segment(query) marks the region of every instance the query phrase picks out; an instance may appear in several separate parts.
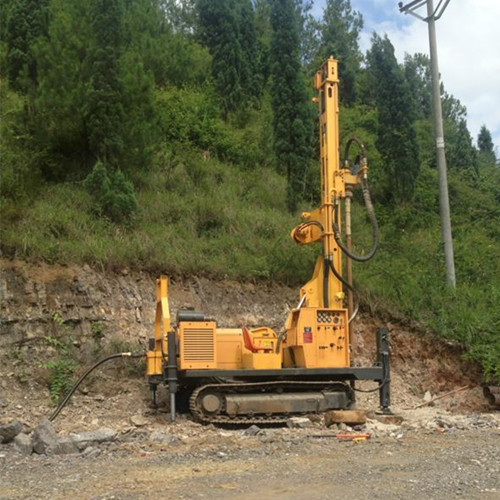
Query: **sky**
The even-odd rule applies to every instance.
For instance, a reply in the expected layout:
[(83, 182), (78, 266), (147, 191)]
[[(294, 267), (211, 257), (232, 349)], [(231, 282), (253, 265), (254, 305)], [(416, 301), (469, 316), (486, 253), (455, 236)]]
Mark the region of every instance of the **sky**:
[[(439, 68), (445, 89), (466, 106), (468, 127), (475, 142), (480, 129), (483, 124), (490, 130), (495, 146), (500, 150), (500, 0), (451, 0), (442, 16), (436, 23)], [(364, 21), (364, 27), (360, 37), (360, 47), (364, 54), (369, 47), (371, 36), (374, 30), (380, 35), (387, 34), (395, 48), (397, 58), (402, 63), (405, 53), (412, 54), (418, 52), (429, 54), (428, 28), (426, 23), (410, 15), (400, 14), (398, 7), (398, 0), (351, 0), (352, 7), (361, 13)], [(313, 10), (315, 17), (321, 17), (326, 0), (315, 0)], [(425, 5), (417, 12), (425, 16), (426, 10)], [(407, 4), (411, 0), (406, 0), (402, 3)], [(435, 7), (439, 0), (434, 0)]]

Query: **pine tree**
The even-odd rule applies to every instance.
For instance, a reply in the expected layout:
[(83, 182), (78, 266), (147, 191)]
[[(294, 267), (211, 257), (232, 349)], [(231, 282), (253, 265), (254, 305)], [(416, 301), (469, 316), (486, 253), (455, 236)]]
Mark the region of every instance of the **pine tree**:
[(35, 51), (35, 45), (41, 36), (46, 35), (48, 30), (48, 8), (49, 0), (16, 0), (6, 2), (2, 9), (2, 16), (7, 16), (6, 27), (7, 61), (7, 75), (11, 87), (24, 93), (35, 90), (37, 83), (37, 63)]
[(313, 5), (314, 7), (313, 0), (294, 0), (295, 2), (296, 16), (298, 24), (298, 31), (300, 43), (300, 56), (302, 65), (309, 69), (312, 73), (317, 70), (317, 62), (315, 59), (317, 55), (319, 44), (318, 22), (312, 13)]
[(212, 71), (215, 87), (220, 97), (225, 115), (241, 106), (243, 94), (240, 81), (242, 57), (235, 0), (216, 1), (210, 0), (199, 0), (198, 5), (201, 41), (207, 46), (212, 57)]
[(375, 33), (372, 38), (372, 45), (367, 55), (369, 81), (377, 107), (379, 120), (376, 146), (381, 155), (387, 176), (387, 184), (390, 190), (387, 194), (388, 199), (394, 198), (407, 199), (412, 197), (420, 167), (419, 162), (419, 154), (415, 131), (413, 123), (415, 114), (413, 108), (409, 88), (401, 68), (398, 64), (394, 54), (394, 48), (386, 35), (383, 39)]
[(339, 60), (339, 73), (340, 77), (339, 90), (339, 97), (341, 102), (347, 105), (351, 105), (355, 102), (357, 95), (357, 80), (360, 69), (360, 64), (362, 59), (358, 42), (360, 32), (363, 26), (363, 20), (361, 14), (357, 11), (353, 11), (350, 0), (328, 0), (323, 14), (323, 18), (319, 25), (320, 37), (319, 51), (316, 61), (316, 67), (324, 60), (332, 55)]
[(259, 64), (258, 71), (262, 78), (263, 86), (267, 83), (270, 73), (270, 48), (272, 33), (270, 19), (271, 5), (268, 0), (255, 0), (254, 4), (256, 33), (259, 47)]
[(477, 152), (472, 143), (472, 138), (465, 119), (460, 119), (456, 131), (447, 143), (448, 162), (447, 163), (449, 168), (455, 168), (464, 170), (468, 170), (475, 175), (478, 171)]
[(293, 0), (275, 0), (272, 5), (271, 18), (272, 31), (271, 48), (272, 105), (274, 116), (274, 147), (278, 171), (286, 173), (288, 182), (287, 195), (288, 210), (294, 211), (303, 192), (306, 172), (311, 156), (312, 118), (305, 86), (301, 73), (298, 32)]
[(123, 13), (121, 0), (91, 0), (92, 29), (94, 37), (94, 43), (89, 55), (90, 67), (90, 77), (86, 113), (90, 148), (96, 157), (108, 165), (117, 166), (123, 150), (123, 129), (124, 111), (122, 103), (123, 88), (119, 78), (119, 62), (122, 51), (122, 21)]
[(34, 128), (33, 141), (45, 155), (40, 165), (44, 178), (51, 181), (70, 180), (81, 180), (88, 172), (95, 161), (95, 157), (89, 149), (87, 118), (85, 111), (86, 103), (86, 89), (89, 83), (89, 74), (88, 53), (92, 35), (90, 25), (90, 10), (87, 2), (68, 2), (64, 0), (51, 0), (50, 23), (47, 43), (39, 43), (37, 49), (37, 60), (39, 85), (35, 105), (36, 121), (45, 125)]
[(432, 117), (432, 87), (430, 65), (430, 61), (428, 55), (417, 53), (413, 55), (405, 54), (404, 65), (405, 78), (408, 83), (412, 99), (413, 100), (416, 112), (418, 118), (427, 119)]
[(477, 141), (479, 153), (483, 160), (483, 162), (490, 163), (494, 164), (496, 160), (496, 156), (494, 150), (494, 146), (491, 134), (485, 125), (482, 125), (479, 133)]
[(238, 4), (239, 8), (237, 13), (238, 31), (238, 37), (241, 49), (241, 55), (242, 59), (240, 67), (240, 72), (239, 79), (242, 90), (246, 97), (258, 101), (261, 95), (263, 83), (263, 78), (260, 69), (260, 57), (256, 30), (254, 9), (251, 0), (243, 0)]

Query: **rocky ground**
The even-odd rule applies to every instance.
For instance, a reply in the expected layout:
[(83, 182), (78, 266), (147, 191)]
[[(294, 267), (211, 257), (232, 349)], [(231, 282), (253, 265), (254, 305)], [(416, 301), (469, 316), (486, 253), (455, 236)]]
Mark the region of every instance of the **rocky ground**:
[[(46, 421), (32, 432), (32, 442), (39, 453), (28, 454), (16, 440), (0, 446), (0, 498), (51, 498), (118, 499), (147, 498), (210, 499), (227, 498), (250, 499), (277, 498), (281, 499), (466, 498), (496, 499), (500, 497), (500, 415), (492, 413), (465, 415), (453, 414), (438, 408), (428, 407), (400, 413), (404, 420), (397, 424), (379, 422), (373, 416), (363, 425), (352, 427), (343, 424), (326, 427), (319, 417), (292, 419), (289, 427), (232, 429), (222, 429), (197, 424), (181, 416), (176, 423), (169, 423), (166, 413), (156, 412), (140, 418), (136, 415), (120, 428), (57, 434)], [(345, 432), (360, 436), (366, 433), (370, 438), (341, 439), (336, 436)]]
[[(117, 350), (143, 349), (153, 327), (154, 278), (146, 274), (98, 272), (89, 268), (50, 266), (0, 260), (1, 321), (0, 326), (0, 498), (87, 498), (91, 499), (166, 498), (320, 499), (337, 498), (500, 498), (500, 415), (489, 407), (482, 395), (479, 369), (464, 360), (458, 347), (438, 341), (426, 332), (382, 318), (372, 318), (365, 312), (353, 325), (353, 364), (369, 366), (374, 360), (374, 329), (384, 323), (391, 331), (391, 386), (393, 410), (404, 419), (382, 422), (376, 419), (377, 393), (359, 394), (358, 407), (368, 412), (368, 421), (355, 427), (342, 424), (327, 427), (322, 417), (315, 416), (291, 421), (290, 427), (218, 428), (196, 424), (188, 416), (180, 415), (176, 423), (170, 423), (164, 394), (160, 395), (160, 409), (152, 409), (141, 362), (117, 360), (90, 376), (52, 425), (42, 421), (54, 410), (49, 393), (50, 376), (46, 361), (69, 360), (78, 364), (77, 375), (96, 358)], [(280, 325), (296, 298), (296, 289), (193, 278), (172, 281), (172, 316), (179, 306), (192, 305), (218, 320), (221, 325)], [(336, 435), (348, 433), (360, 438), (343, 440)], [(358, 387), (369, 389), (374, 383), (366, 382)]]

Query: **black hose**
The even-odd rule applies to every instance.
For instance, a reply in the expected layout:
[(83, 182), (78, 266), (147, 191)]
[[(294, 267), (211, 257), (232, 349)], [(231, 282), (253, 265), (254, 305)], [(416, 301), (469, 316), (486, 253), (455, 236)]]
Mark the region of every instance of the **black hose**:
[(375, 214), (367, 182), (363, 179), (362, 184), (362, 191), (365, 204), (370, 221), (372, 225), (372, 247), (369, 253), (364, 256), (357, 255), (348, 250), (341, 240), (340, 231), (337, 222), (332, 222), (335, 241), (344, 253), (353, 260), (360, 262), (365, 262), (371, 259), (375, 254), (378, 248), (379, 238), (379, 232), (378, 223)]
[(366, 152), (365, 147), (361, 140), (356, 137), (357, 136), (352, 136), (347, 142), (345, 147), (344, 154), (344, 163), (347, 163), (349, 160), (349, 151), (352, 144), (352, 143), (356, 143), (360, 149), (361, 151), (361, 156), (364, 157), (366, 156)]
[(348, 281), (339, 274), (335, 268), (332, 260), (328, 259), (326, 259), (331, 270), (335, 277), (345, 285), (351, 292), (356, 293), (352, 286), (350, 285)]
[(287, 332), (286, 329), (278, 334), (278, 336), (275, 353), (278, 354), (280, 353), (282, 343), (285, 336)]
[(357, 392), (366, 393), (370, 393), (375, 392), (379, 390), (385, 386), (389, 381), (390, 383), (390, 378), (388, 377), (386, 377), (376, 388), (367, 390), (357, 389), (354, 387), (352, 387), (353, 390)]
[(138, 354), (128, 353), (118, 353), (106, 357), (102, 359), (95, 364), (84, 373), (72, 387), (68, 393), (63, 400), (49, 417), (49, 421), (53, 421), (57, 417), (60, 412), (66, 405), (69, 401), (71, 397), (76, 390), (89, 374), (99, 366), (104, 363), (108, 361), (113, 359), (126, 357), (135, 358), (143, 357), (145, 355), (142, 353)]
[(349, 319), (349, 325), (356, 316), (357, 314), (357, 310), (359, 309), (359, 297), (355, 289), (350, 285), (348, 281), (343, 278), (336, 270), (332, 260), (328, 259), (327, 260), (327, 261), (331, 270), (335, 277), (349, 289), (352, 293), (358, 297), (357, 302), (358, 304), (355, 313)]

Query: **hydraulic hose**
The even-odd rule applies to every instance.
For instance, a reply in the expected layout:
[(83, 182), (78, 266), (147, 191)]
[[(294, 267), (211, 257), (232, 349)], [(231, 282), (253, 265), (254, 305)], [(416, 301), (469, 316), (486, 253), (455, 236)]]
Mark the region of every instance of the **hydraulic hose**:
[(49, 417), (49, 421), (53, 421), (67, 404), (74, 393), (81, 383), (86, 379), (89, 374), (102, 364), (113, 359), (129, 357), (130, 358), (139, 358), (144, 356), (144, 353), (138, 353), (134, 354), (129, 352), (125, 352), (123, 353), (119, 353), (108, 356), (102, 359), (96, 363), (85, 372), (72, 387), (63, 400)]
[(354, 387), (352, 387), (353, 390), (357, 392), (364, 393), (372, 393), (377, 391), (383, 388), (386, 384), (390, 382), (390, 378), (389, 377), (385, 377), (383, 381), (376, 387), (373, 389), (364, 390), (362, 389), (358, 389)]
[(361, 184), (362, 188), (362, 192), (368, 216), (372, 226), (372, 247), (369, 253), (364, 256), (357, 255), (348, 250), (341, 240), (340, 232), (338, 224), (335, 220), (333, 223), (333, 229), (335, 241), (344, 253), (353, 260), (360, 262), (365, 262), (371, 259), (375, 254), (378, 248), (379, 238), (379, 229), (367, 182), (364, 178)]
[[(336, 270), (332, 260), (328, 259), (326, 259), (331, 270), (335, 277), (355, 295), (357, 295), (357, 293), (354, 289), (344, 277)], [(358, 297), (357, 304), (353, 313), (349, 319), (348, 321), (349, 325), (354, 319), (356, 317), (359, 310), (359, 299)]]
[(284, 330), (278, 334), (278, 338), (276, 346), (275, 353), (278, 354), (280, 353), (282, 343), (285, 336), (287, 332)]
[[(369, 253), (364, 256), (360, 256), (353, 253), (344, 245), (342, 241), (338, 224), (335, 219), (337, 217), (333, 217), (333, 223), (332, 223), (335, 241), (344, 253), (353, 260), (360, 262), (365, 262), (371, 259), (375, 254), (377, 250), (379, 241), (379, 231), (378, 224), (372, 202), (366, 177), (366, 172), (364, 172), (361, 184), (363, 197), (365, 205), (372, 227), (372, 247)], [(347, 141), (344, 152), (344, 164), (346, 168), (349, 168), (349, 155), (350, 149), (353, 144), (357, 145), (361, 152), (360, 159), (362, 166), (366, 167), (366, 152), (364, 144), (357, 137), (353, 136)], [(334, 216), (338, 216), (337, 211)]]
[(361, 151), (361, 157), (365, 158), (366, 154), (366, 150), (364, 145), (361, 140), (356, 137), (357, 136), (352, 136), (347, 142), (345, 147), (344, 154), (344, 164), (348, 165), (349, 159), (349, 152), (350, 148), (353, 143), (356, 143), (359, 148)]

